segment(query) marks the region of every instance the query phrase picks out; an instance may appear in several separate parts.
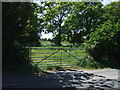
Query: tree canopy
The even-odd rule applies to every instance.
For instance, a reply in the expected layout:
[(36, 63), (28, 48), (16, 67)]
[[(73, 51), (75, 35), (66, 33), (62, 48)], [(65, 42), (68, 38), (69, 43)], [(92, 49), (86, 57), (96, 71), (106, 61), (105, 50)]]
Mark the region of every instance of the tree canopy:
[(90, 55), (94, 57), (94, 59), (98, 61), (99, 60), (108, 58), (107, 59), (110, 61), (117, 62), (115, 61), (119, 62), (120, 56), (119, 57), (120, 45), (120, 39), (119, 41), (120, 35), (120, 2), (112, 2), (111, 4), (107, 5), (103, 8), (104, 12), (103, 14), (104, 20), (103, 24), (102, 24), (97, 28), (96, 28), (94, 32), (92, 32), (87, 36), (91, 37), (87, 40), (86, 39), (86, 44), (87, 48), (91, 48), (93, 49), (89, 51)]

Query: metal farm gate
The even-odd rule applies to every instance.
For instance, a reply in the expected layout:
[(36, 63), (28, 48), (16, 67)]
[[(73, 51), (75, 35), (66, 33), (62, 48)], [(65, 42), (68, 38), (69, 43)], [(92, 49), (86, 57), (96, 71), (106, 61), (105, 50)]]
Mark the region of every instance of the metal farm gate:
[(53, 67), (57, 66), (64, 67), (74, 67), (77, 62), (80, 62), (81, 57), (83, 57), (86, 53), (85, 49), (83, 48), (78, 49), (80, 48), (31, 48), (30, 53), (31, 61), (32, 59), (33, 63), (37, 64), (40, 68), (49, 67)]

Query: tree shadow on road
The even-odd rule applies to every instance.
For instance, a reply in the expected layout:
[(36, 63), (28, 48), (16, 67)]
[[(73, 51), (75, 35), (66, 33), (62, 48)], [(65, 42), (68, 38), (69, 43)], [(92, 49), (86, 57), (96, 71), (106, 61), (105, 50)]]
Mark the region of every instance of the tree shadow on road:
[(102, 89), (106, 88), (104, 89), (111, 89), (116, 88), (118, 87), (118, 83), (120, 83), (120, 81), (118, 81), (115, 79), (108, 79), (105, 77), (100, 75), (96, 75), (91, 73), (87, 73), (80, 71), (74, 71), (72, 72), (59, 72), (55, 74), (55, 78), (59, 79), (61, 87), (65, 87), (80, 88), (91, 88)]
[[(111, 89), (118, 88), (118, 83), (120, 83), (120, 81), (119, 81), (115, 79), (109, 79), (105, 77), (100, 75), (96, 75), (91, 73), (87, 73), (82, 71), (59, 71), (54, 73), (48, 74), (49, 73), (42, 75), (21, 75), (15, 76), (17, 75), (9, 76), (3, 76), (3, 86), (4, 84), (3, 88), (75, 88), (73, 89), (78, 88), (93, 89), (93, 88), (98, 89)], [(8, 85), (10, 86), (7, 86)]]

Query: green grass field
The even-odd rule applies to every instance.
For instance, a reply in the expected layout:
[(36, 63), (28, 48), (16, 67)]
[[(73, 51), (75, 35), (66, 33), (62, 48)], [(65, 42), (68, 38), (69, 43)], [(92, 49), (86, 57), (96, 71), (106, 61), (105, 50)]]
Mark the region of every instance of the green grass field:
[[(101, 65), (93, 60), (86, 52), (86, 49), (84, 48), (80, 48), (80, 47), (73, 49), (69, 47), (32, 47), (31, 50), (31, 60), (36, 63), (37, 62), (39, 62), (38, 65), (41, 69), (53, 68), (58, 67), (62, 67), (66, 68), (64, 67), (75, 68), (84, 68), (91, 69), (98, 68), (102, 68), (102, 65)], [(65, 50), (60, 50), (58, 49), (62, 49), (61, 48)], [(41, 62), (39, 61), (44, 60)], [(67, 52), (69, 53), (66, 53)], [(54, 55), (51, 55), (52, 54)]]
[[(33, 62), (38, 62), (42, 60), (43, 60), (42, 62), (38, 63), (39, 67), (44, 68), (46, 67), (44, 66), (51, 66), (51, 67), (62, 65), (62, 67), (76, 67), (78, 62), (80, 62), (81, 58), (83, 58), (86, 54), (85, 49), (80, 48), (72, 49), (69, 47), (49, 47), (47, 50), (47, 47), (32, 47), (31, 52), (31, 58)], [(65, 50), (58, 50), (62, 48)], [(54, 53), (56, 54), (53, 54)], [(52, 54), (54, 55), (51, 55)], [(49, 58), (46, 58), (47, 57)]]
[[(63, 42), (65, 47), (63, 47), (52, 46), (52, 43), (49, 41), (42, 41), (42, 46), (40, 47), (30, 47), (31, 49), (30, 53), (31, 51), (30, 57), (31, 55), (31, 59), (34, 63), (39, 62), (38, 64), (38, 68), (39, 67), (42, 69), (52, 68), (61, 67), (78, 68), (85, 68), (90, 69), (103, 68), (103, 66), (98, 63), (99, 62), (94, 61), (92, 57), (90, 57), (86, 51), (86, 50), (83, 46), (75, 47), (66, 47), (69, 44), (65, 42)], [(64, 50), (59, 50), (59, 49), (63, 49)], [(44, 60), (41, 62), (39, 61)], [(52, 54), (54, 55), (51, 55)]]

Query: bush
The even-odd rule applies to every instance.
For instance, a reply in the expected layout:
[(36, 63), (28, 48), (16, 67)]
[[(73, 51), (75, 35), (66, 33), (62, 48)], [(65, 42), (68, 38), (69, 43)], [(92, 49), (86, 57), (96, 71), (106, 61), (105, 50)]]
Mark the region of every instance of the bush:
[(92, 69), (103, 68), (104, 66), (94, 60), (91, 56), (87, 55), (87, 56), (82, 57), (79, 62), (78, 61), (76, 65), (79, 66), (83, 68)]
[(119, 29), (120, 25), (117, 23), (112, 23), (112, 22), (108, 20), (109, 21), (106, 21), (102, 26), (101, 24), (101, 28), (95, 29), (97, 30), (89, 34), (90, 39), (86, 40), (86, 44), (85, 44), (87, 48), (87, 50), (90, 56), (92, 56), (94, 59), (95, 60), (99, 62), (102, 62), (101, 60), (103, 60), (103, 65), (104, 64), (104, 60), (106, 60), (107, 59), (109, 63), (110, 65), (109, 64), (108, 66), (112, 65), (110, 66), (113, 67), (113, 65), (114, 64), (110, 64), (112, 62), (117, 64), (114, 65), (117, 65), (118, 68), (117, 62), (118, 63), (120, 59), (119, 53), (120, 49), (120, 39), (119, 41), (120, 35), (120, 27)]

